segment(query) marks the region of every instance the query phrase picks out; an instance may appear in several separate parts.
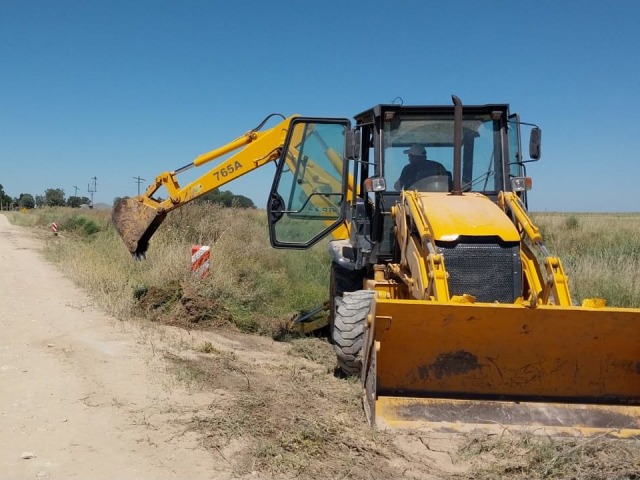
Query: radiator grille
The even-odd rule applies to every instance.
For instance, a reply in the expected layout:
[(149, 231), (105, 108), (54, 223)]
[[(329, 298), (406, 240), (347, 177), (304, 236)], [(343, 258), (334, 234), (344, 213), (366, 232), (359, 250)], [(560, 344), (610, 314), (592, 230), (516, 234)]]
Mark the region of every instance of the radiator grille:
[(491, 302), (512, 303), (521, 295), (522, 273), (522, 268), (519, 255), (519, 244), (464, 242), (464, 241), (453, 243), (439, 243), (437, 249), (444, 257), (446, 270), (449, 274), (449, 294), (454, 295), (471, 294), (480, 302)]

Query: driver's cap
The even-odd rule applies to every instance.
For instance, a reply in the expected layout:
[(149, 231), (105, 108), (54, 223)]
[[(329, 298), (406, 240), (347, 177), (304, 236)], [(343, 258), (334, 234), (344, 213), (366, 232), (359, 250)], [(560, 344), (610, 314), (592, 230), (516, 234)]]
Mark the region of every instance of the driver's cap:
[(403, 151), (406, 155), (407, 154), (414, 156), (426, 156), (426, 150), (424, 146), (416, 144), (414, 144), (408, 149)]

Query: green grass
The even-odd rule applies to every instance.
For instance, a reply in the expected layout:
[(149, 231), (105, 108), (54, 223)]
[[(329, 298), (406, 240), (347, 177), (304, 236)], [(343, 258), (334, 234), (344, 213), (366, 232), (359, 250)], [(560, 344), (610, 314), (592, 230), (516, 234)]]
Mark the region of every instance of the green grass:
[(96, 221), (83, 215), (76, 215), (66, 218), (63, 223), (59, 225), (59, 231), (72, 231), (86, 237), (88, 237), (100, 231), (101, 228)]

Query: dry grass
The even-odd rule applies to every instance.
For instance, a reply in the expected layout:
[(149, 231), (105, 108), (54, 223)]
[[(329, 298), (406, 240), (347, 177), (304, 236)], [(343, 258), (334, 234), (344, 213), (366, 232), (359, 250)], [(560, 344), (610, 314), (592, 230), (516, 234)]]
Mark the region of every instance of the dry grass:
[[(207, 409), (198, 411), (184, 422), (185, 431), (195, 431), (203, 436), (203, 444), (230, 464), (237, 475), (246, 475), (256, 471), (273, 475), (306, 479), (325, 478), (370, 478), (382, 474), (397, 479), (401, 472), (388, 464), (387, 458), (398, 454), (390, 436), (370, 429), (365, 422), (359, 399), (360, 387), (356, 380), (338, 380), (319, 364), (285, 356), (257, 362), (248, 351), (231, 352), (205, 343), (198, 350), (199, 356), (165, 354), (171, 365), (171, 372), (191, 389), (200, 388), (210, 392), (212, 400)], [(319, 343), (311, 348), (317, 355), (321, 347)]]
[[(298, 311), (314, 308), (327, 300), (329, 267), (328, 256), (322, 246), (303, 252), (274, 250), (269, 246), (264, 211), (222, 208), (216, 205), (189, 205), (170, 214), (152, 240), (146, 261), (134, 263), (109, 221), (109, 212), (71, 209), (44, 209), (10, 215), (13, 222), (23, 225), (40, 227), (46, 233), (54, 220), (60, 225), (71, 223), (70, 219), (81, 215), (94, 221), (100, 228), (96, 233), (88, 235), (83, 231), (60, 230), (60, 236), (47, 235), (46, 253), (48, 258), (59, 265), (77, 283), (90, 291), (100, 304), (110, 313), (121, 318), (143, 314), (171, 324), (183, 315), (188, 302), (198, 297), (210, 300), (217, 309), (223, 309), (228, 313), (227, 320), (244, 331), (255, 331), (269, 334), (281, 330)], [(196, 279), (190, 272), (190, 247), (195, 244), (209, 245), (211, 249), (211, 266), (209, 276), (203, 280)], [(141, 306), (138, 301), (150, 290), (156, 298), (163, 292), (172, 298), (178, 290), (189, 293), (189, 298), (182, 299), (182, 310), (175, 311), (170, 308), (172, 302), (158, 302), (162, 308), (149, 308), (149, 302)]]
[[(291, 318), (296, 312), (322, 304), (326, 299), (328, 291), (328, 256), (322, 249), (305, 252), (276, 251), (269, 246), (264, 211), (229, 209), (211, 205), (189, 205), (184, 208), (172, 213), (154, 237), (148, 255), (148, 262), (155, 266), (155, 276), (146, 279), (149, 285), (159, 285), (171, 278), (181, 282), (191, 283), (196, 291), (203, 296), (215, 299), (229, 310), (236, 324), (246, 331), (270, 330), (268, 323)], [(189, 275), (190, 251), (192, 244), (210, 245), (211, 249), (211, 265), (210, 274), (204, 281), (196, 281)], [(181, 277), (177, 272), (185, 272)]]
[[(134, 263), (110, 224), (109, 212), (62, 208), (33, 210), (25, 214), (17, 212), (11, 214), (12, 221), (23, 225), (40, 227), (46, 233), (54, 220), (60, 225), (78, 226), (77, 216), (89, 219), (99, 228), (96, 233), (89, 235), (81, 228), (69, 231), (62, 227), (59, 237), (48, 236), (47, 255), (80, 284), (89, 290), (109, 312), (119, 317), (155, 313), (159, 320), (162, 312), (169, 322), (182, 312), (136, 310), (140, 292), (178, 285), (194, 297), (208, 298), (228, 313), (228, 320), (243, 330), (272, 334), (287, 327), (288, 321), (296, 312), (314, 308), (327, 300), (329, 259), (322, 245), (307, 251), (285, 251), (272, 249), (269, 244), (264, 211), (222, 208), (215, 205), (190, 205), (170, 214), (152, 240), (147, 261)], [(576, 300), (591, 297), (606, 297), (609, 306), (640, 307), (640, 284), (637, 273), (640, 269), (640, 214), (545, 214), (534, 215), (552, 252), (561, 258), (569, 275), (571, 291)], [(211, 274), (203, 281), (195, 280), (190, 272), (190, 249), (193, 244), (211, 245)]]
[(596, 437), (588, 439), (556, 439), (524, 433), (515, 435), (505, 433), (504, 435), (482, 436), (476, 435), (470, 436), (460, 450), (460, 455), (474, 464), (470, 474), (460, 478), (479, 480), (507, 479), (520, 480), (561, 480), (565, 479), (578, 480), (636, 480), (640, 478), (640, 445), (637, 439), (624, 441)]

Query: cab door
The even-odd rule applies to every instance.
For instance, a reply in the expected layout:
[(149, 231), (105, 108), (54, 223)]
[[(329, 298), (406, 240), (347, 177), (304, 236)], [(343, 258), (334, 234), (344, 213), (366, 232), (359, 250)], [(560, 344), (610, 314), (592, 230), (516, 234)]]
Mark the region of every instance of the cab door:
[[(521, 124), (519, 114), (515, 113), (509, 115), (507, 124), (508, 134), (508, 154), (507, 161), (509, 179), (516, 177), (526, 176), (526, 168), (524, 164), (524, 159), (522, 151), (521, 128)], [(526, 190), (517, 193), (526, 207), (528, 206)], [(512, 189), (510, 182), (507, 186), (508, 191)]]
[(270, 194), (267, 208), (271, 246), (278, 248), (301, 249), (309, 248), (339, 226), (344, 223), (347, 185), (347, 166), (345, 160), (345, 137), (350, 128), (349, 119), (311, 118), (297, 117), (291, 122)]

